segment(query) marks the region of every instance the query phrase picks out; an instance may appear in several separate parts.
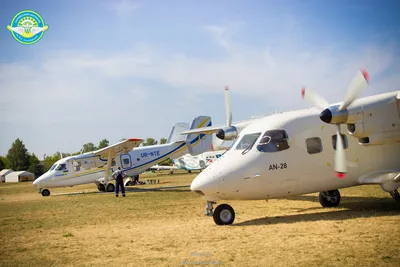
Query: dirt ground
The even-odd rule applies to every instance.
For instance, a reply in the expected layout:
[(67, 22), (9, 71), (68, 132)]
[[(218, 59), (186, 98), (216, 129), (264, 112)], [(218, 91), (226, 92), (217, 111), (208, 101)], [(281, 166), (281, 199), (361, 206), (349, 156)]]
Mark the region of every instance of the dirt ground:
[(400, 208), (393, 199), (378, 186), (363, 186), (340, 190), (342, 195), (341, 205), (337, 208), (321, 208), (316, 194), (267, 201), (225, 201), (235, 209), (236, 219), (232, 226), (216, 226), (211, 217), (203, 216), (205, 201), (188, 188), (196, 173), (188, 174), (147, 174), (141, 176), (141, 180), (151, 178), (160, 179), (160, 184), (129, 187), (126, 198), (115, 198), (114, 193), (98, 193), (95, 184), (66, 188), (52, 189), (50, 197), (43, 197), (35, 191), (31, 182), (11, 184), (0, 184), (0, 266), (174, 266), (197, 265), (226, 266), (400, 266)]

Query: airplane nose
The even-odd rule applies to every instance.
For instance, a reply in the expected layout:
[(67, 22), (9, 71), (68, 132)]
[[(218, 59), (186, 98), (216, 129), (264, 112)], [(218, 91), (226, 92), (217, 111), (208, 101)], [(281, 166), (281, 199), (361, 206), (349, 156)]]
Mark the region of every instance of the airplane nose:
[(43, 175), (41, 176), (36, 179), (35, 179), (33, 183), (34, 187), (39, 188), (42, 183), (44, 179), (44, 176)]
[(38, 186), (38, 179), (36, 179), (35, 181), (34, 179), (33, 186), (36, 187)]
[(200, 173), (193, 181), (191, 184), (190, 189), (194, 192), (199, 194), (203, 196), (208, 193), (215, 192), (219, 191), (218, 190), (218, 184), (217, 179), (205, 176), (204, 173)]

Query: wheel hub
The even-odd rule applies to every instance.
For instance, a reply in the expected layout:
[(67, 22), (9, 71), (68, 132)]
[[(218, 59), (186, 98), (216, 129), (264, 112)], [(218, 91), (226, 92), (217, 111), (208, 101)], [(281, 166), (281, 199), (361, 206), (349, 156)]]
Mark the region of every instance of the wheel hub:
[(232, 218), (232, 215), (229, 210), (225, 210), (221, 211), (220, 217), (222, 221), (227, 222)]

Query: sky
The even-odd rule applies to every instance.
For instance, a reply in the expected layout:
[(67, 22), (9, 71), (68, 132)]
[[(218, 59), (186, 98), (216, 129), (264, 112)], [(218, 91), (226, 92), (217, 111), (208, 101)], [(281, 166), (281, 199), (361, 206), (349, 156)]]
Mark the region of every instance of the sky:
[[(255, 116), (267, 115), (275, 112), (312, 107), (300, 98), (302, 86), (315, 89), (330, 102), (342, 101), (351, 80), (360, 68), (365, 67), (370, 75), (370, 85), (361, 93), (361, 97), (400, 89), (400, 0), (348, 0), (282, 0), (278, 1), (260, 0), (240, 1), (236, 0), (138, 1), (112, 0), (60, 1), (6, 1), (2, 5), (0, 15), (0, 155), (6, 155), (14, 140), (20, 137), (28, 150), (42, 159), (44, 154), (51, 155), (57, 151), (78, 152), (84, 143), (91, 142), (96, 144), (105, 137), (113, 144), (123, 138), (167, 138), (174, 123), (192, 121), (194, 117), (201, 115), (212, 116), (213, 125), (225, 124), (224, 86), (230, 86), (233, 122)], [(15, 41), (7, 28), (15, 14), (28, 8), (39, 13), (49, 27), (40, 41), (32, 45), (23, 45)]]

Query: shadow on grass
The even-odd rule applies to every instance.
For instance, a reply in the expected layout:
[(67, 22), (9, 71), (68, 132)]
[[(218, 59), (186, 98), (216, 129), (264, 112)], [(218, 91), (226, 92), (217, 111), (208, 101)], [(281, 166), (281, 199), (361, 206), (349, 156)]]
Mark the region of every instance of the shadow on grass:
[[(191, 192), (190, 187), (190, 185), (185, 185), (181, 186), (172, 186), (153, 188), (138, 188), (140, 187), (132, 188), (126, 188), (126, 191), (133, 192)], [(182, 188), (188, 188), (186, 189), (180, 189)]]
[[(392, 198), (356, 197), (342, 197), (340, 205), (336, 208), (313, 207), (304, 209), (300, 208), (289, 208), (302, 214), (293, 214), (281, 216), (267, 217), (246, 221), (232, 225), (234, 226), (259, 225), (290, 223), (321, 221), (336, 221), (360, 218), (366, 218), (388, 216), (400, 216), (400, 206)], [(318, 197), (312, 196), (300, 196), (296, 197), (286, 198), (289, 200), (296, 200), (318, 202), (319, 205)], [(314, 211), (316, 213), (303, 213), (301, 212)]]
[[(125, 187), (125, 191), (128, 192), (135, 192), (133, 193), (140, 192), (191, 192), (190, 188), (190, 185), (186, 185), (182, 186), (170, 186), (154, 188), (150, 188), (130, 187)], [(87, 195), (92, 194), (90, 195), (97, 194), (115, 194), (115, 192), (106, 192), (94, 191), (90, 191), (88, 192), (79, 192), (59, 193), (52, 195), (55, 196), (62, 196), (83, 195)], [(189, 188), (187, 189), (182, 189), (184, 188)]]

